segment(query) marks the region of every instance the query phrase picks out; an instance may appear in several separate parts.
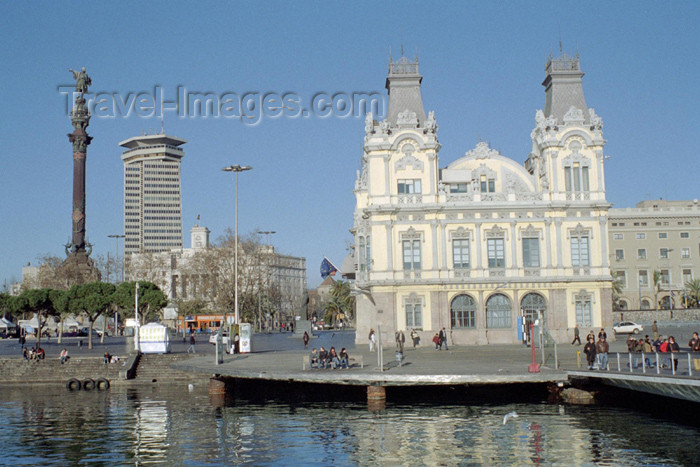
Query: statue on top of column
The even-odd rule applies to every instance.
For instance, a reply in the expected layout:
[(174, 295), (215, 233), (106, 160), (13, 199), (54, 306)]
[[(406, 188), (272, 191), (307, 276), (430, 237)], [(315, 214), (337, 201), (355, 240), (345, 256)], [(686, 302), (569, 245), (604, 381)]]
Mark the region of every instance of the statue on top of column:
[(77, 71), (70, 68), (67, 69), (73, 74), (73, 77), (76, 81), (76, 92), (78, 92), (82, 95), (88, 91), (88, 87), (92, 84), (91, 82), (91, 78), (87, 75), (85, 67), (82, 67), (81, 71)]

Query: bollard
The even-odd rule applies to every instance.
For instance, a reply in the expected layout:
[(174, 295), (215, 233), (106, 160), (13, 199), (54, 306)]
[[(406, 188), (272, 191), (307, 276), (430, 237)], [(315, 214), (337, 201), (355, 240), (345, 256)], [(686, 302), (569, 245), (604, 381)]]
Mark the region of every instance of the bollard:
[(581, 351), (579, 350), (576, 351), (576, 356), (577, 368), (579, 368), (581, 367), (580, 360)]
[(539, 373), (540, 369), (535, 360), (535, 352), (534, 329), (534, 323), (530, 323), (531, 332), (532, 354), (532, 362), (528, 367), (528, 372), (533, 373)]

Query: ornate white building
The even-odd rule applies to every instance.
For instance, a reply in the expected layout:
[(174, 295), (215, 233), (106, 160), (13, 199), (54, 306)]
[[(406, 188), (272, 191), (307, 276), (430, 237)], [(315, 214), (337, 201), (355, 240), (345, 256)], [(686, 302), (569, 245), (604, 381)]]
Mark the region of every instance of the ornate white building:
[(357, 342), (364, 342), (370, 329), (380, 327), (383, 338), (392, 340), (395, 330), (420, 329), (425, 344), (444, 326), (457, 344), (519, 343), (521, 326), (540, 316), (550, 334), (559, 342), (570, 340), (575, 323), (586, 328), (611, 326), (611, 280), (607, 238), (607, 213), (610, 206), (605, 197), (602, 119), (585, 103), (579, 57), (550, 58), (545, 68), (545, 108), (535, 113), (535, 127), (531, 134), (532, 150), (523, 166), (481, 142), (444, 168), (439, 166), (438, 128), (434, 112), (424, 113), (418, 62), (405, 58), (389, 63), (387, 119), (379, 123), (368, 116), (365, 125), (364, 152), (354, 191), (356, 198), (354, 221), (357, 303)]

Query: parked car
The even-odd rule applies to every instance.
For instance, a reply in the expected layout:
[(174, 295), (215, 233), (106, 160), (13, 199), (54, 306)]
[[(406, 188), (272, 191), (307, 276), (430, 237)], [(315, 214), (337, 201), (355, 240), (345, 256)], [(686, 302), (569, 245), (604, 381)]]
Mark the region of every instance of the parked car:
[(637, 334), (643, 331), (643, 327), (639, 324), (629, 321), (617, 323), (613, 326), (613, 331), (617, 334), (632, 334), (630, 333)]

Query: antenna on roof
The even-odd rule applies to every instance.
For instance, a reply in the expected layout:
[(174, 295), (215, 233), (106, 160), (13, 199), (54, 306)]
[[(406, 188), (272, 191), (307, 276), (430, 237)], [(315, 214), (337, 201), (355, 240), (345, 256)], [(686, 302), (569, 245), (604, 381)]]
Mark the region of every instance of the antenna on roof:
[(562, 46), (561, 31), (561, 25), (559, 22), (559, 47), (560, 55), (562, 54), (563, 50)]
[(403, 29), (402, 25), (400, 28), (400, 32), (401, 50), (401, 55), (403, 58), (404, 54), (403, 37), (403, 32), (402, 34)]
[(161, 123), (161, 135), (164, 135), (164, 120), (163, 103), (161, 99), (161, 107), (160, 111)]

